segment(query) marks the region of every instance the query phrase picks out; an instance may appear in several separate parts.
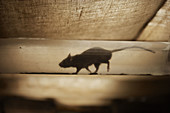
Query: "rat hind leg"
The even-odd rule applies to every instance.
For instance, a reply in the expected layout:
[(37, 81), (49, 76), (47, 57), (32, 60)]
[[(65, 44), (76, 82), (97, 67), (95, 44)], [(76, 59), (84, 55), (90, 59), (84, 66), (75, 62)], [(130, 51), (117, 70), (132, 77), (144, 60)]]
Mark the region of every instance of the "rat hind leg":
[(91, 70), (87, 67), (86, 66), (86, 70), (90, 72), (91, 74)]
[(109, 61), (104, 61), (106, 62), (102, 62), (107, 64), (107, 72), (109, 72), (110, 66), (110, 62)]
[(110, 66), (110, 62), (108, 60), (107, 65), (107, 72), (109, 72)]
[(97, 73), (98, 69), (99, 69), (100, 63), (95, 63), (94, 65), (96, 69), (94, 73)]

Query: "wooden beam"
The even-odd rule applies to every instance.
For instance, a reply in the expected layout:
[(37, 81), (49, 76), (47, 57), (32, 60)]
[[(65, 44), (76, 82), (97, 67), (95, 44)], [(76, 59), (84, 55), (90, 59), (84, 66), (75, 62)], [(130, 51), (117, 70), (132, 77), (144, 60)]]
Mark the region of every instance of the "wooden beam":
[[(168, 65), (169, 65), (168, 57), (169, 43), (167, 42), (130, 42), (122, 41), (124, 42), (116, 41), (89, 41), (67, 40), (47, 40), (25, 39), (1, 39), (0, 42), (0, 72), (3, 73), (53, 73), (58, 74), (56, 73), (70, 74), (76, 72), (76, 68), (74, 67), (63, 68), (58, 64), (71, 53), (72, 58), (73, 57), (78, 54), (80, 54), (86, 50), (90, 48), (96, 47), (100, 47), (109, 51), (123, 48), (128, 47), (132, 47), (136, 46), (141, 47), (152, 50), (156, 53), (150, 52), (140, 48), (131, 48), (117, 52), (109, 53), (113, 56), (108, 60), (110, 63), (110, 69), (111, 70), (107, 71), (108, 64), (102, 62), (99, 68), (98, 74), (144, 74), (160, 75), (164, 75), (169, 73)], [(92, 57), (95, 61), (100, 56), (106, 54), (100, 51), (96, 52), (94, 54), (90, 54), (90, 58)], [(78, 74), (89, 74), (89, 70), (88, 72), (84, 67)], [(82, 61), (78, 61), (83, 63), (84, 66), (87, 62), (91, 62), (91, 59), (85, 59)], [(91, 73), (95, 71), (94, 65), (89, 66)], [(101, 58), (107, 59), (105, 55)], [(84, 60), (88, 60), (85, 63)], [(92, 56), (97, 55), (94, 57)]]
[(120, 76), (120, 75), (79, 75), (80, 76), (74, 75), (61, 75), (39, 74), (41, 75), (33, 74), (0, 74), (0, 96), (9, 95), (25, 97), (34, 99), (39, 100), (50, 98), (54, 99), (57, 102), (61, 104), (75, 106), (88, 106), (105, 105), (109, 104), (114, 99), (122, 99), (126, 98), (127, 99), (132, 97), (135, 98), (139, 98), (153, 96), (151, 97), (157, 96), (166, 95), (170, 94), (169, 86), (170, 84), (170, 77), (168, 76), (157, 77), (149, 76), (124, 75)]
[[(0, 27), (0, 37), (4, 38), (29, 37), (37, 38), (42, 37), (42, 38), (59, 39), (73, 39), (96, 40), (133, 40), (144, 25), (146, 23), (151, 19), (160, 7), (160, 4), (164, 3), (167, 0), (132, 0), (134, 1), (128, 0), (124, 1), (114, 0), (62, 0), (31, 0), (33, 1), (27, 0), (22, 1), (10, 0), (2, 0), (0, 5), (1, 9), (0, 16), (1, 14), (0, 22), (1, 26)], [(158, 40), (167, 41), (169, 37), (164, 37)], [(169, 31), (165, 34), (168, 35)], [(156, 30), (157, 33), (160, 30)], [(161, 33), (162, 35), (161, 37), (165, 35)]]

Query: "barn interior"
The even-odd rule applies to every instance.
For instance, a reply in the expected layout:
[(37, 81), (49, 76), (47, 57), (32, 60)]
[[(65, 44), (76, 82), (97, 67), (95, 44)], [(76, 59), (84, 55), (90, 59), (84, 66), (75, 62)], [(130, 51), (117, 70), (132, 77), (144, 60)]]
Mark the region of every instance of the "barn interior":
[[(0, 113), (170, 113), (170, 62), (170, 0), (81, 0), (0, 0)], [(107, 64), (101, 64), (97, 74), (89, 74), (87, 70), (82, 69), (79, 74), (72, 74), (76, 68), (62, 68), (58, 65), (70, 52), (72, 56), (79, 54), (89, 48), (96, 46), (104, 47), (109, 50), (133, 46), (139, 46), (153, 50), (155, 54), (143, 51), (139, 49), (130, 49), (126, 51), (115, 53), (110, 60), (110, 72), (107, 72)], [(96, 70), (91, 65), (90, 70)]]

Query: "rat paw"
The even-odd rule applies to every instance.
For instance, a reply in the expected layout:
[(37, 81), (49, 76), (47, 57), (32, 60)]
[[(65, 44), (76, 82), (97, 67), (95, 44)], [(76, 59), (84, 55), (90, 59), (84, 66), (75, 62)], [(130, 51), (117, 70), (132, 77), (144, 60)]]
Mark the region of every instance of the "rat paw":
[(90, 73), (90, 75), (97, 75), (99, 73)]
[(79, 74), (75, 72), (76, 73), (70, 73), (73, 74), (77, 74), (75, 75)]

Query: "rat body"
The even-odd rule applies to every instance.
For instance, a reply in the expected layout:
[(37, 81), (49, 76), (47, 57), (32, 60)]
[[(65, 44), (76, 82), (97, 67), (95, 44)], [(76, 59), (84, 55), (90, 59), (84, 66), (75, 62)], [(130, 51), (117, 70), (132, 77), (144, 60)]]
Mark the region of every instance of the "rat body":
[[(87, 50), (80, 54), (78, 54), (74, 56), (72, 56), (69, 54), (67, 58), (65, 58), (60, 64), (59, 62), (59, 66), (65, 68), (72, 67), (76, 67), (77, 71), (73, 74), (77, 74), (82, 68), (84, 68), (90, 72), (92, 74), (97, 74), (97, 72), (101, 63), (106, 63), (107, 65), (107, 71), (109, 71), (110, 65), (109, 59), (110, 60), (112, 56), (113, 51), (114, 52), (116, 52), (121, 51), (127, 49), (133, 48), (137, 48), (145, 50), (150, 52), (155, 53), (154, 51), (140, 47), (134, 46), (132, 47), (127, 47), (119, 49), (112, 50), (108, 50), (98, 47), (91, 48)], [(93, 63), (96, 69), (94, 73), (91, 72), (88, 67), (92, 65)]]

